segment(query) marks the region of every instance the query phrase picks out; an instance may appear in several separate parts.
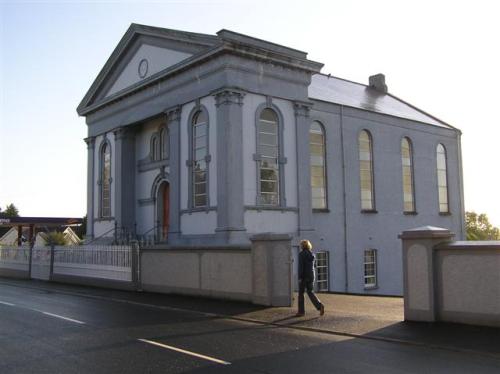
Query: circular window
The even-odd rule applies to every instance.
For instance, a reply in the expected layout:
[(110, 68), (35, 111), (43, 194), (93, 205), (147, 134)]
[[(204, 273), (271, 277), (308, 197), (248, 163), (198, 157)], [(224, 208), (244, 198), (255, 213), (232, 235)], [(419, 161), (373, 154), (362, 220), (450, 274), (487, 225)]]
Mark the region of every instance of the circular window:
[(144, 78), (147, 75), (148, 71), (148, 63), (147, 59), (143, 59), (139, 62), (138, 69), (138, 73), (140, 78)]

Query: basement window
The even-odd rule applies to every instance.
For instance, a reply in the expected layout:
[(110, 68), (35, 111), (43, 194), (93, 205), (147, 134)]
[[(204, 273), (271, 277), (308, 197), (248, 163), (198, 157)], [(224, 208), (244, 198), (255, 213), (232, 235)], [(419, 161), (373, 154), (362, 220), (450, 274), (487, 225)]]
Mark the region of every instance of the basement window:
[(364, 285), (365, 289), (376, 288), (377, 286), (377, 249), (368, 249), (364, 251)]
[(318, 291), (329, 291), (329, 251), (317, 251), (316, 254), (316, 261), (317, 283), (316, 281)]

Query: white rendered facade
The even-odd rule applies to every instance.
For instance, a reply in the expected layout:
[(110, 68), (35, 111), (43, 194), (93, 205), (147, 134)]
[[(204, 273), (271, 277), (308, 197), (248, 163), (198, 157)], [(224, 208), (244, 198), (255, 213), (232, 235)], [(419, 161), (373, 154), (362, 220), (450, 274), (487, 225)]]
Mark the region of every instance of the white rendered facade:
[[(406, 229), (427, 225), (447, 227), (463, 238), (463, 198), (459, 131), (385, 92), (382, 86), (367, 86), (320, 74), (321, 64), (308, 60), (306, 53), (223, 30), (215, 36), (178, 32), (138, 25), (132, 25), (78, 108), (79, 114), (86, 116), (89, 129), (88, 236), (105, 240), (117, 230), (130, 235), (155, 234), (160, 247), (230, 244), (246, 244), (252, 235), (266, 232), (290, 234), (295, 244), (302, 238), (311, 239), (316, 251), (324, 251), (328, 291), (400, 295), (402, 290), (401, 249), (397, 235)], [(310, 130), (314, 121), (324, 132), (324, 188), (325, 204), (321, 209), (312, 209)], [(365, 130), (371, 140), (372, 210), (361, 209), (359, 136)], [(101, 146), (106, 138), (111, 148), (111, 215), (101, 216), (102, 164)], [(440, 212), (438, 177), (436, 148), (440, 145), (446, 150), (447, 212)], [(412, 189), (403, 179), (402, 138), (411, 141)], [(263, 110), (271, 110), (276, 120), (271, 135), (259, 135)], [(403, 189), (414, 198), (414, 211), (404, 211)], [(271, 152), (276, 163), (270, 172), (263, 169), (266, 152)], [(271, 187), (273, 204), (262, 203), (262, 196)], [(366, 262), (366, 250), (375, 250), (377, 260)], [(167, 134), (163, 143), (165, 154), (158, 150), (162, 130)], [(277, 143), (266, 149), (262, 139)], [(377, 267), (373, 283), (373, 266)]]

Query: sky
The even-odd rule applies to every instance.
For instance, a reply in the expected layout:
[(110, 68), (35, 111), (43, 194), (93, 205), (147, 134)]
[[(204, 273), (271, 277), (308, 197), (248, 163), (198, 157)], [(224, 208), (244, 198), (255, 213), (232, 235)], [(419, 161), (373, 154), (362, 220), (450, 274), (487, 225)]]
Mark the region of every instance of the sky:
[(213, 34), (224, 28), (308, 52), (308, 58), (325, 64), (322, 72), (366, 84), (370, 75), (384, 72), (390, 92), (461, 130), (466, 210), (486, 213), (495, 226), (500, 227), (500, 121), (498, 117), (500, 80), (500, 38), (499, 5), (487, 0), (463, 1), (360, 1), (356, 0), (254, 1), (17, 1), (0, 0), (0, 208), (14, 202), (23, 216), (82, 217), (86, 212), (86, 146), (83, 140), (87, 132), (85, 120), (77, 115), (76, 108), (130, 24), (136, 23), (200, 33)]

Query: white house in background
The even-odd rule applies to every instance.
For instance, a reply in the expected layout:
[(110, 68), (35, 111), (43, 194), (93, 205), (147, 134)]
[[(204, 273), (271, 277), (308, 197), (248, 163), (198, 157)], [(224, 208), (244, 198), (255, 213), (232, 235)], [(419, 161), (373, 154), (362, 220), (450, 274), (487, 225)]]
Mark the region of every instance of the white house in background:
[(191, 247), (201, 244), (246, 244), (252, 235), (266, 232), (291, 234), (296, 245), (301, 238), (311, 239), (318, 257), (318, 287), (322, 290), (343, 292), (402, 295), (401, 244), (397, 236), (406, 229), (427, 225), (449, 228), (460, 238), (464, 236), (464, 221), (460, 131), (389, 93), (383, 75), (371, 76), (368, 86), (320, 73), (323, 64), (309, 60), (304, 52), (226, 30), (210, 35), (132, 24), (104, 66), (77, 109), (79, 114), (86, 117), (88, 154), (88, 237), (111, 241), (115, 234), (157, 235), (156, 248)]

